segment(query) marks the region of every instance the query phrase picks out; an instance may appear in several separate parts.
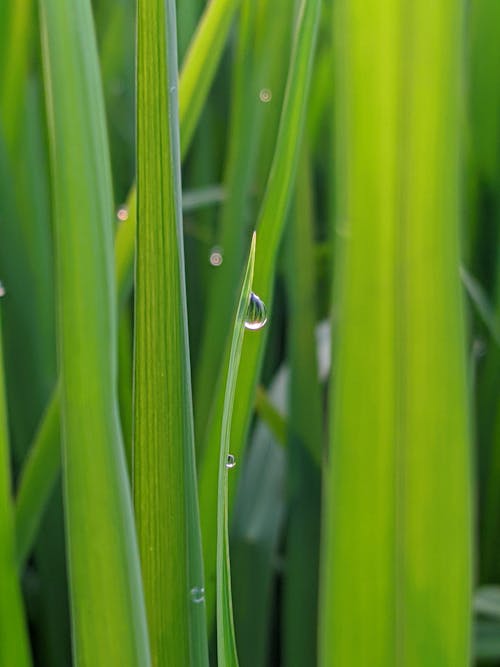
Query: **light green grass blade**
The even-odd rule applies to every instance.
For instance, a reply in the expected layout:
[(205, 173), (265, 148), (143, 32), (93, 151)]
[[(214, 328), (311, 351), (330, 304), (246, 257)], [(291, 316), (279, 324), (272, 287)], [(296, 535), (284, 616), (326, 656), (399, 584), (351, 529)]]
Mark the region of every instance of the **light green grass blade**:
[(15, 667), (29, 667), (31, 662), (27, 629), (26, 625), (20, 584), (15, 559), (15, 537), (13, 504), (11, 494), (9, 438), (8, 433), (6, 398), (4, 379), (1, 310), (0, 311), (0, 664)]
[[(285, 97), (275, 154), (265, 197), (260, 212), (257, 231), (259, 235), (259, 253), (256, 258), (254, 290), (268, 305), (272, 300), (272, 292), (276, 259), (285, 223), (287, 209), (291, 197), (305, 116), (309, 84), (321, 4), (320, 0), (305, 0), (302, 4), (292, 53)], [(209, 620), (214, 608), (214, 578), (216, 559), (215, 527), (216, 523), (217, 490), (213, 482), (217, 475), (218, 465), (217, 444), (220, 440), (220, 426), (222, 419), (224, 388), (219, 382), (214, 398), (213, 418), (207, 432), (203, 458), (200, 463), (199, 482), (200, 501), (207, 594), (207, 607)], [(238, 460), (242, 457), (254, 402), (254, 395), (265, 345), (265, 332), (258, 336), (247, 337), (244, 342), (237, 386), (237, 394), (241, 408), (233, 419), (231, 438), (233, 452)], [(234, 493), (234, 484), (229, 485), (229, 498)], [(226, 360), (230, 351), (226, 349)]]
[(116, 332), (112, 266), (112, 218), (113, 202), (103, 104), (91, 10), (89, 1), (41, 0), (43, 59), (52, 164), (59, 320), (59, 355), (62, 393), (63, 471), (73, 633), (74, 656), (79, 665), (149, 665), (149, 652), (132, 509), (119, 423), (116, 390)]
[(228, 503), (228, 469), (235, 466), (229, 461), (235, 461), (230, 453), (231, 426), (237, 378), (245, 331), (245, 323), (248, 313), (255, 260), (256, 236), (254, 232), (252, 240), (249, 257), (244, 277), (233, 330), (231, 345), (229, 366), (224, 401), (219, 462), (217, 508), (217, 646), (219, 667), (237, 667), (238, 663), (233, 617), (229, 550), (228, 521), (229, 508)]
[(208, 664), (200, 535), (197, 504), (184, 263), (177, 83), (177, 52), (174, 0), (138, 0), (137, 102), (137, 246), (135, 310), (133, 474), (135, 511), (150, 635), (153, 666), (164, 667), (172, 665)]
[(347, 238), (338, 245), (334, 307), (338, 309), (338, 326), (333, 330), (334, 350), (330, 451), (326, 470), (321, 582), (320, 666), (350, 665), (464, 667), (470, 664), (471, 512), (469, 429), (463, 313), (459, 277), (459, 138), (462, 14), (461, 2), (423, 3), (409, 0), (343, 0), (337, 4), (337, 219), (347, 225)]

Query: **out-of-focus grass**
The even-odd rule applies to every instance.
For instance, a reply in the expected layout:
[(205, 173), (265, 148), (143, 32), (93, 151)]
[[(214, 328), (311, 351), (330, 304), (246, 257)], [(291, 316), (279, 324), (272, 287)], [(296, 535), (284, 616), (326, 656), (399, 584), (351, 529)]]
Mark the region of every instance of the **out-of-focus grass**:
[[(30, 652), (39, 667), (68, 667), (73, 638), (73, 664), (208, 664), (238, 662), (244, 667), (309, 667), (316, 664), (318, 593), (322, 599), (321, 656), (325, 665), (468, 665), (469, 617), (475, 612), (474, 653), (484, 659), (500, 661), (498, 618), (469, 601), (471, 564), (470, 497), (478, 494), (477, 582), (499, 585), (500, 355), (498, 346), (500, 177), (498, 117), (500, 94), (497, 0), (422, 2), (415, 0), (179, 0), (175, 17), (173, 0), (4, 0), (0, 5), (0, 279), (7, 289), (2, 305), (8, 437), (2, 439), (5, 491), (0, 548), (11, 593), (0, 600), (0, 654), (14, 637), (17, 656), (0, 660), (21, 667)], [(224, 531), (217, 544), (217, 480), (227, 472), (219, 457), (231, 334), (252, 229), (259, 233), (253, 289), (267, 302), (270, 319), (264, 331), (244, 336), (228, 447), (237, 464), (229, 472), (227, 519), (232, 582), (222, 576), (216, 589), (216, 552), (229, 553)], [(224, 602), (218, 637), (230, 637), (232, 596), (235, 628), (231, 657), (217, 656), (216, 591)], [(469, 298), (467, 339), (461, 316), (459, 265)], [(65, 537), (58, 475), (63, 450)], [(470, 425), (474, 426), (474, 465), (466, 458)], [(140, 573), (134, 543), (137, 528), (142, 552)], [(323, 568), (317, 566), (320, 536), (323, 541)], [(200, 527), (203, 532), (204, 575), (201, 571)], [(332, 362), (325, 341), (331, 336), (334, 352)], [(183, 214), (178, 162), (182, 164)], [(174, 40), (181, 66), (178, 83)], [(67, 601), (67, 580), (71, 585), (71, 613)], [(466, 388), (465, 360), (472, 371)]]

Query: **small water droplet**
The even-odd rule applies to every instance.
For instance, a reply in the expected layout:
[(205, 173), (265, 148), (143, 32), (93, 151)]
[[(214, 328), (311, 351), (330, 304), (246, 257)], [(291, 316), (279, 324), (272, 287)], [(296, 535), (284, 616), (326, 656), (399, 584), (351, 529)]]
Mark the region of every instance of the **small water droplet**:
[(2, 282), (0, 280), (0, 297), (1, 297), (5, 296), (6, 292), (5, 288), (4, 287)]
[(126, 206), (122, 206), (118, 209), (117, 213), (117, 217), (120, 222), (126, 221), (128, 219), (129, 215), (128, 210)]
[(245, 320), (245, 327), (250, 330), (258, 330), (264, 327), (267, 321), (267, 310), (264, 303), (255, 293), (251, 292)]
[(259, 93), (259, 97), (260, 101), (264, 103), (268, 103), (271, 101), (272, 97), (272, 92), (271, 90), (267, 88), (262, 88)]
[(197, 604), (198, 604), (202, 603), (205, 599), (205, 589), (202, 587), (193, 587), (190, 592), (190, 596), (192, 601)]
[(221, 248), (216, 246), (210, 251), (210, 255), (209, 260), (211, 265), (215, 267), (216, 267), (220, 266), (223, 262), (223, 253)]
[(226, 468), (230, 469), (235, 467), (236, 465), (236, 461), (234, 455), (230, 454), (229, 453), (227, 457)]

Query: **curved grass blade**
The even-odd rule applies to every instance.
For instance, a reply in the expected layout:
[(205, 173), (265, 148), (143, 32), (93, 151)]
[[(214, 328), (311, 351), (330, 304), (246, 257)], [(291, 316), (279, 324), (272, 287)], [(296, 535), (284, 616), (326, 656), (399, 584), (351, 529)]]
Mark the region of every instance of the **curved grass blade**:
[(112, 265), (112, 225), (113, 199), (103, 100), (90, 0), (40, 0), (43, 56), (52, 169), (59, 322), (58, 338), (61, 386), (62, 439), (64, 498), (75, 662), (82, 667), (116, 664), (143, 667), (150, 664), (146, 620), (131, 500), (119, 423), (116, 381), (116, 304), (114, 299)]
[[(307, 104), (310, 79), (322, 0), (303, 0), (296, 28), (284, 102), (275, 152), (265, 196), (258, 219), (259, 247), (255, 270), (255, 291), (268, 306), (272, 300), (275, 266), (293, 188)], [(210, 621), (214, 601), (213, 588), (216, 559), (215, 528), (216, 524), (217, 490), (213, 482), (217, 474), (218, 464), (217, 446), (219, 442), (224, 398), (224, 386), (219, 380), (214, 397), (212, 413), (213, 419), (206, 431), (206, 443), (203, 449), (204, 455), (201, 461), (199, 475), (200, 506), (207, 592), (207, 612)], [(232, 439), (236, 459), (243, 453), (254, 402), (254, 393), (258, 380), (267, 334), (245, 338), (237, 391), (241, 408), (235, 416), (232, 426)], [(233, 493), (237, 475), (233, 475), (229, 490), (230, 499)], [(224, 368), (228, 367), (229, 351), (226, 347)]]
[(0, 664), (16, 667), (29, 667), (31, 663), (27, 631), (20, 585), (15, 558), (15, 537), (13, 507), (11, 493), (9, 437), (8, 438), (6, 397), (4, 379), (1, 313), (0, 313)]
[(241, 355), (245, 330), (245, 321), (249, 305), (255, 260), (256, 234), (253, 233), (249, 257), (244, 277), (233, 330), (227, 381), (225, 391), (219, 459), (217, 513), (217, 646), (219, 667), (237, 667), (238, 663), (233, 618), (230, 569), (228, 527), (228, 464), (230, 453), (231, 425), (238, 371)]
[(177, 50), (174, 0), (139, 0), (137, 38), (137, 242), (135, 305), (133, 467), (135, 513), (148, 618), (153, 666), (162, 667), (173, 665), (208, 664), (202, 563), (194, 455), (194, 444), (182, 221), (182, 204), (177, 85)]

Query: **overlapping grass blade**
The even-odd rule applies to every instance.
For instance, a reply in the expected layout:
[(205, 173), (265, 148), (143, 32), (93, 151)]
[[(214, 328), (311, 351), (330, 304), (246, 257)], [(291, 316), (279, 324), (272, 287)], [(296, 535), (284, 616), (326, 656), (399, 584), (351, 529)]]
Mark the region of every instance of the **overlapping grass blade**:
[(184, 264), (177, 83), (177, 52), (174, 0), (138, 0), (137, 99), (137, 252), (135, 289), (134, 406), (133, 459), (134, 501), (153, 662), (155, 666), (206, 664), (208, 660), (204, 610), (202, 562), (197, 500)]
[(20, 585), (15, 556), (15, 538), (13, 505), (11, 493), (10, 472), (11, 468), (7, 419), (6, 397), (4, 379), (1, 311), (0, 312), (0, 496), (0, 543), (1, 547), (0, 556), (0, 664), (16, 667), (30, 667), (31, 661), (29, 643)]
[(90, 3), (86, 0), (48, 2), (41, 0), (43, 58), (52, 165), (59, 319), (59, 357), (60, 361), (64, 496), (75, 660), (82, 666), (100, 664), (149, 665), (149, 651), (131, 502), (119, 423), (116, 390), (116, 306), (113, 292), (111, 219), (113, 203), (102, 94)]
[[(288, 207), (292, 192), (304, 121), (321, 4), (319, 0), (305, 0), (302, 4), (299, 19), (297, 23), (284, 103), (274, 158), (267, 189), (258, 220), (259, 245), (260, 251), (256, 258), (254, 287), (257, 294), (268, 304), (272, 301), (272, 293), (275, 265)], [(220, 440), (220, 425), (223, 408), (224, 386), (219, 382), (215, 393), (211, 423), (207, 431), (204, 455), (201, 461), (199, 476), (200, 504), (207, 590), (207, 606), (209, 617), (214, 607), (213, 579), (215, 571), (216, 555), (215, 538), (217, 491), (213, 483), (218, 469), (218, 459), (216, 445)], [(232, 447), (236, 458), (242, 458), (248, 427), (252, 413), (255, 388), (258, 380), (265, 343), (265, 333), (258, 336), (248, 337), (244, 342), (237, 387), (237, 392), (242, 409), (234, 416), (231, 437)], [(234, 483), (230, 488), (230, 499), (234, 491)], [(229, 353), (227, 349), (225, 359), (229, 360)]]
[(469, 428), (463, 316), (459, 278), (459, 125), (461, 65), (462, 4), (449, 0), (433, 4), (401, 0), (343, 0), (337, 4), (337, 87), (339, 103), (337, 121), (338, 221), (347, 222), (347, 239), (338, 243), (336, 283), (339, 324), (334, 333), (335, 347), (330, 448), (325, 480), (326, 492), (321, 580), (320, 665), (434, 665), (454, 667), (470, 665), (471, 514)]
[(244, 277), (232, 335), (228, 375), (225, 392), (219, 455), (219, 462), (217, 508), (217, 638), (218, 666), (223, 667), (237, 667), (238, 663), (233, 618), (230, 566), (228, 524), (229, 519), (228, 492), (228, 468), (235, 467), (228, 463), (233, 456), (230, 452), (231, 426), (238, 371), (241, 355), (245, 330), (245, 323), (249, 307), (255, 260), (256, 235), (254, 231), (248, 261)]
[[(180, 74), (179, 95), (181, 100), (185, 98), (184, 106), (188, 108), (191, 104), (190, 94), (199, 95), (200, 89), (198, 77), (206, 77), (206, 72), (198, 64), (206, 56), (215, 62), (209, 68), (213, 78), (221, 53), (213, 47), (213, 40), (219, 41), (223, 36), (226, 40), (230, 24), (226, 23), (224, 14), (218, 8), (218, 4), (227, 0), (212, 0), (206, 11), (204, 20), (196, 34), (190, 50), (190, 66), (185, 66)], [(116, 285), (118, 304), (123, 304), (132, 289), (136, 226), (136, 192), (134, 186), (129, 194), (126, 204), (128, 218), (118, 228), (115, 240)], [(19, 526), (20, 534), (35, 536), (39, 522), (44, 510), (44, 499), (48, 498), (55, 482), (55, 474), (51, 476), (40, 471), (39, 480), (46, 483), (39, 488), (41, 498), (27, 490), (23, 491), (31, 506), (22, 514), (33, 523), (31, 528)], [(57, 443), (45, 438), (37, 438), (33, 445), (45, 451), (34, 454), (31, 459), (49, 467), (45, 469), (57, 474), (57, 466), (47, 461), (58, 452)], [(190, 122), (195, 126), (201, 112), (201, 103), (196, 118), (189, 112)], [(185, 155), (189, 147), (190, 139), (185, 139), (182, 144), (184, 151), (181, 156)], [(38, 433), (51, 434), (53, 430), (40, 425)], [(181, 137), (185, 131), (181, 116), (180, 121)], [(54, 404), (58, 399), (54, 392), (50, 401)], [(224, 36), (221, 31), (221, 25), (227, 30)], [(24, 548), (28, 552), (31, 544), (27, 543)], [(208, 92), (208, 86), (205, 87), (205, 96)], [(50, 415), (48, 408), (45, 414)], [(22, 517), (17, 518), (23, 522)]]

